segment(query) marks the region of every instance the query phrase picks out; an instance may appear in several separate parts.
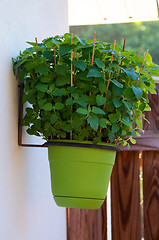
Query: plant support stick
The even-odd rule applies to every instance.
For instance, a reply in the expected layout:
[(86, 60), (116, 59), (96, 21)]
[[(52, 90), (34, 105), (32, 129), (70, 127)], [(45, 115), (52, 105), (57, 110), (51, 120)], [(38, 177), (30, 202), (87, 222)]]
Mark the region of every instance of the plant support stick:
[[(93, 46), (92, 56), (92, 60), (91, 64), (93, 67), (94, 59), (95, 45), (96, 33), (96, 31), (94, 31), (94, 35)], [(89, 97), (91, 94), (91, 92), (89, 92)], [(88, 137), (87, 136), (86, 141), (88, 141)], [(90, 106), (90, 105), (89, 104), (89, 106)], [(88, 123), (87, 122), (87, 124), (88, 124)]]
[[(124, 39), (123, 48), (123, 53), (125, 49), (125, 47), (126, 39)], [(122, 67), (123, 59), (123, 58), (122, 56), (120, 67)], [(120, 77), (119, 75), (119, 80), (118, 81), (120, 82), (121, 75)], [(120, 68), (120, 72), (121, 74), (121, 70)]]
[[(71, 49), (71, 88), (73, 85), (73, 67), (72, 63), (73, 59), (73, 49)], [(73, 32), (71, 35), (71, 44), (73, 44)], [(72, 129), (70, 132), (70, 140), (72, 140)], [(72, 106), (71, 104), (71, 106), (71, 114), (73, 109)], [(71, 126), (72, 124), (72, 115), (70, 121), (71, 119)], [(71, 93), (71, 97), (72, 99), (72, 95)]]
[[(113, 55), (115, 48), (116, 40), (114, 40), (113, 48), (113, 52), (111, 58), (111, 64), (113, 61)], [(108, 91), (110, 80), (111, 72), (109, 72), (109, 77), (107, 85), (107, 89)], [(100, 127), (100, 134), (102, 130), (102, 127)], [(105, 94), (105, 99), (107, 95), (107, 91)], [(105, 109), (105, 105), (104, 103), (103, 110)], [(111, 70), (111, 67), (110, 68)]]

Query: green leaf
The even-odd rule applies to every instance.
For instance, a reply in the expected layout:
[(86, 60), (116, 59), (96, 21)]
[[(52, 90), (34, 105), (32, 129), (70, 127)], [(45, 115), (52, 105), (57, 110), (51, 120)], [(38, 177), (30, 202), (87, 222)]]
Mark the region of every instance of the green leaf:
[(139, 107), (139, 109), (143, 112), (145, 110), (146, 104), (145, 103), (141, 103)]
[(111, 80), (111, 82), (113, 82), (117, 87), (122, 88), (123, 88), (123, 84), (120, 83), (116, 80)]
[(132, 89), (133, 88), (126, 88), (123, 93), (125, 96), (126, 97), (130, 99), (132, 99), (134, 97), (134, 93)]
[(64, 124), (64, 130), (68, 132), (70, 132), (72, 130), (72, 126), (70, 124), (66, 124), (65, 126)]
[(55, 89), (55, 84), (51, 84), (49, 87), (49, 90), (52, 91)]
[(41, 64), (35, 67), (35, 70), (39, 73), (44, 75), (48, 75), (48, 66), (44, 63)]
[(114, 133), (118, 131), (120, 129), (118, 125), (117, 124), (113, 124), (112, 126), (112, 130)]
[(107, 92), (106, 84), (105, 83), (101, 81), (100, 83), (99, 81), (99, 89), (102, 94)]
[(151, 111), (151, 107), (147, 104), (146, 105), (144, 111)]
[(84, 121), (80, 118), (76, 117), (72, 120), (72, 126), (74, 129), (78, 129), (82, 126), (83, 122)]
[(36, 62), (29, 62), (25, 64), (25, 67), (27, 71), (29, 71), (33, 69), (36, 65)]
[(86, 40), (84, 39), (82, 39), (77, 36), (76, 36), (80, 43), (84, 46), (86, 44)]
[(34, 122), (34, 127), (35, 125), (36, 129), (39, 129), (40, 131), (41, 125), (41, 120), (40, 119), (36, 119)]
[(151, 71), (150, 69), (151, 73), (152, 74), (158, 76), (159, 76), (159, 66), (155, 66), (151, 67)]
[(24, 83), (25, 75), (27, 75), (27, 72), (25, 68), (22, 68), (19, 73), (20, 82), (23, 83)]
[(122, 101), (128, 110), (130, 110), (131, 106), (132, 105), (128, 102), (123, 100)]
[(77, 60), (79, 61), (72, 61), (72, 64), (76, 67), (83, 71), (85, 71), (86, 67), (87, 66), (85, 61), (81, 60)]
[(53, 43), (58, 45), (60, 42), (61, 41), (56, 40), (58, 39), (53, 38), (51, 39)]
[(121, 122), (125, 125), (129, 127), (131, 127), (129, 123), (129, 122), (124, 119), (121, 119)]
[(25, 109), (27, 114), (30, 115), (34, 114), (34, 109), (30, 108), (27, 108)]
[(67, 85), (69, 82), (69, 78), (65, 76), (58, 76), (56, 80), (56, 86), (59, 86), (57, 87)]
[(49, 130), (51, 127), (51, 123), (49, 122), (45, 122), (44, 128), (45, 130)]
[(92, 107), (92, 112), (98, 114), (106, 114), (102, 109), (95, 106)]
[(60, 102), (56, 102), (54, 108), (57, 110), (62, 110), (64, 108), (64, 104)]
[(39, 84), (35, 85), (35, 88), (42, 92), (46, 92), (48, 87), (48, 85), (44, 84)]
[(136, 131), (132, 130), (132, 136), (135, 137), (139, 135), (137, 135), (138, 133)]
[(68, 69), (67, 68), (67, 64), (65, 63), (61, 64), (57, 64), (55, 67), (56, 71), (58, 75), (65, 76), (67, 73)]
[(46, 59), (53, 60), (54, 60), (54, 52), (52, 51), (45, 50), (43, 53), (43, 55)]
[(128, 69), (124, 68), (122, 68), (128, 77), (132, 78), (134, 80), (138, 79), (139, 75), (138, 72), (137, 74), (133, 68)]
[(100, 106), (104, 105), (106, 101), (106, 98), (100, 95), (97, 95), (96, 98), (97, 105)]
[(57, 115), (53, 113), (52, 115), (51, 113), (50, 119), (51, 123), (55, 124), (53, 123), (57, 122), (58, 118), (58, 116)]
[(89, 70), (87, 77), (103, 77), (102, 73), (100, 72), (96, 69), (93, 68)]
[(121, 136), (124, 137), (128, 134), (127, 133), (126, 131), (122, 129)]
[(136, 96), (137, 100), (140, 100), (142, 96), (143, 92), (142, 92), (141, 88), (133, 86), (132, 85), (132, 89), (134, 93)]
[(136, 140), (132, 138), (130, 138), (130, 142), (133, 144), (136, 144)]
[(72, 50), (70, 49), (74, 49), (76, 46), (72, 44), (73, 45), (64, 44), (62, 45), (60, 45), (59, 51), (59, 55), (62, 56), (70, 52)]
[(113, 103), (115, 107), (120, 107), (122, 105), (121, 101), (116, 100), (118, 99), (113, 99)]
[(43, 105), (42, 108), (43, 109), (46, 111), (51, 111), (52, 109), (52, 104), (51, 103), (47, 103)]
[(85, 115), (86, 115), (90, 113), (86, 110), (88, 109), (83, 108), (79, 108), (75, 111), (78, 113)]
[(38, 103), (40, 107), (41, 109), (42, 107), (46, 102), (46, 99), (40, 99), (38, 102)]
[(105, 69), (105, 66), (104, 62), (97, 58), (95, 58), (95, 62), (98, 67), (103, 69), (104, 67)]
[(89, 104), (85, 101), (84, 101), (82, 97), (78, 98), (75, 100), (76, 104), (77, 102), (80, 106), (85, 107)]
[(146, 60), (150, 65), (152, 62), (152, 58), (150, 54), (148, 53), (147, 52)]
[(73, 105), (74, 104), (74, 100), (71, 98), (67, 98), (66, 100), (66, 104), (69, 105)]
[(113, 97), (121, 96), (123, 91), (123, 89), (118, 87), (114, 84), (112, 87), (112, 92), (110, 93), (114, 96)]
[(118, 121), (120, 116), (118, 113), (111, 113), (113, 114), (109, 114), (108, 116), (111, 122), (114, 123)]
[(58, 88), (54, 88), (56, 89), (52, 92), (52, 95), (57, 96), (62, 96), (64, 93), (63, 89)]
[(143, 128), (142, 121), (140, 119), (136, 118), (136, 123), (138, 127), (142, 129)]
[(108, 135), (108, 136), (110, 140), (110, 142), (114, 142), (115, 137), (114, 133), (109, 132)]
[(87, 118), (87, 121), (90, 125), (93, 130), (97, 131), (98, 129), (99, 123), (99, 119), (97, 118)]
[(41, 77), (40, 81), (44, 83), (49, 83), (50, 82), (50, 78), (47, 76), (43, 76), (45, 77)]
[(34, 129), (29, 128), (25, 131), (30, 135), (34, 135), (35, 133)]
[(106, 128), (107, 126), (107, 119), (103, 118), (99, 119), (99, 124), (102, 128)]

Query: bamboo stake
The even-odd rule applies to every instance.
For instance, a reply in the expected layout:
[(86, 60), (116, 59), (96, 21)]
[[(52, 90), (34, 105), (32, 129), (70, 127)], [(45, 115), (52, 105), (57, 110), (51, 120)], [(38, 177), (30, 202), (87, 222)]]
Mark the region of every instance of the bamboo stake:
[[(94, 35), (93, 46), (92, 59), (91, 65), (93, 66), (94, 60), (95, 44), (96, 34), (96, 31), (94, 31)], [(88, 94), (91, 95), (91, 92)]]
[(56, 55), (55, 44), (54, 45), (54, 65), (56, 65)]
[(95, 46), (96, 32), (97, 31), (94, 31), (94, 35), (93, 48), (92, 57), (92, 61), (91, 65), (93, 66), (94, 58)]
[(38, 46), (38, 44), (37, 37), (35, 37), (36, 46)]
[(139, 71), (139, 75), (140, 75), (145, 61), (149, 50), (147, 48), (147, 52), (146, 50), (145, 56), (142, 63), (142, 66)]
[(53, 135), (51, 130), (51, 139), (53, 139)]
[[(113, 52), (111, 58), (111, 64), (113, 61), (113, 55), (115, 48), (116, 40), (114, 40), (113, 48)], [(109, 77), (107, 85), (107, 89), (108, 91), (110, 80), (111, 72), (109, 72)], [(105, 107), (106, 103), (105, 105), (104, 103), (103, 109), (104, 111)], [(102, 130), (102, 127), (100, 127), (100, 134)], [(107, 95), (107, 91), (105, 94), (105, 99)], [(111, 67), (110, 68), (111, 70)]]
[[(138, 53), (138, 57), (139, 57), (141, 49), (140, 47), (139, 49)], [(133, 69), (136, 70), (136, 67)]]
[(141, 49), (140, 47), (139, 49), (138, 53), (138, 57), (139, 57)]
[[(111, 65), (113, 61), (113, 55), (115, 48), (116, 40), (114, 40), (113, 48), (113, 52), (111, 58)], [(107, 90), (108, 90), (110, 82), (111, 71), (110, 73), (109, 71), (109, 77), (107, 85)], [(110, 68), (111, 70), (111, 67)], [(106, 92), (106, 94), (107, 94), (107, 93)]]
[[(73, 67), (72, 63), (73, 59), (73, 49), (71, 49), (71, 88), (73, 85)], [(71, 35), (71, 44), (73, 44), (73, 32)], [(72, 140), (72, 129), (70, 132), (70, 140)], [(71, 104), (71, 106), (71, 114), (73, 109), (72, 106)], [(71, 119), (70, 118), (71, 121), (71, 125), (72, 123), (72, 116)], [(71, 93), (71, 97), (72, 99), (72, 95)]]
[[(97, 31), (94, 31), (94, 35), (93, 46), (92, 56), (92, 60), (91, 64), (93, 67), (94, 60), (95, 46), (96, 32)], [(91, 94), (91, 92), (89, 92), (89, 97)], [(87, 136), (86, 141), (88, 141), (88, 137)], [(89, 104), (89, 106), (90, 106), (90, 105)], [(87, 122), (87, 124), (88, 124), (88, 123)]]
[[(124, 39), (123, 48), (122, 52), (124, 52), (125, 48), (126, 39)], [(120, 67), (122, 67), (123, 59), (123, 58), (122, 56)], [(119, 80), (118, 81), (120, 82), (121, 75), (120, 77), (119, 75)], [(121, 70), (120, 68), (120, 72), (121, 74)]]

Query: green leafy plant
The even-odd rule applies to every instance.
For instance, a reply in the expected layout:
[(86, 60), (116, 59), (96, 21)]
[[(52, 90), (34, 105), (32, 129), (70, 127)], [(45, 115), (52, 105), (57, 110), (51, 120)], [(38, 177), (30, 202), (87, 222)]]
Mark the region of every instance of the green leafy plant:
[(24, 51), (15, 59), (13, 59), (14, 71), (16, 75), (18, 74), (21, 83), (24, 84), (24, 90), (23, 103), (27, 102), (31, 105), (26, 108), (26, 112), (22, 124), (28, 127), (27, 132), (32, 135), (41, 136), (46, 140), (57, 139), (70, 139), (70, 131), (74, 140), (89, 140), (95, 143), (100, 142), (105, 142), (126, 145), (129, 139), (133, 143), (135, 143), (134, 137), (139, 135), (138, 130), (142, 130), (142, 123), (139, 117), (141, 116), (145, 119), (143, 111), (149, 111), (148, 98), (148, 92), (155, 94), (155, 84), (152, 77), (153, 74), (159, 75), (159, 66), (153, 63), (150, 53), (144, 58), (131, 51), (122, 51), (121, 47), (116, 44), (113, 52), (113, 44), (104, 42), (97, 39), (94, 44), (93, 39), (85, 41), (74, 34), (71, 40), (71, 34), (67, 33), (62, 36), (51, 37), (42, 41), (42, 43), (37, 44), (33, 42), (27, 42), (32, 46)]

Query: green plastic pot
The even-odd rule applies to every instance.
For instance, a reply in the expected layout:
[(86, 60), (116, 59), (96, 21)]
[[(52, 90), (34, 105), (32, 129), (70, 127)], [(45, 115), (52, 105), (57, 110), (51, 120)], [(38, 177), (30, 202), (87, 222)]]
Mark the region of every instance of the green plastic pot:
[(47, 142), (51, 175), (51, 179), (52, 191), (54, 199), (57, 205), (63, 207), (73, 208), (96, 209), (100, 208), (106, 196), (109, 182), (113, 166), (115, 161), (116, 152), (120, 149), (111, 145), (103, 144), (94, 145), (89, 142), (81, 142), (83, 143), (72, 141), (58, 141), (53, 142)]

